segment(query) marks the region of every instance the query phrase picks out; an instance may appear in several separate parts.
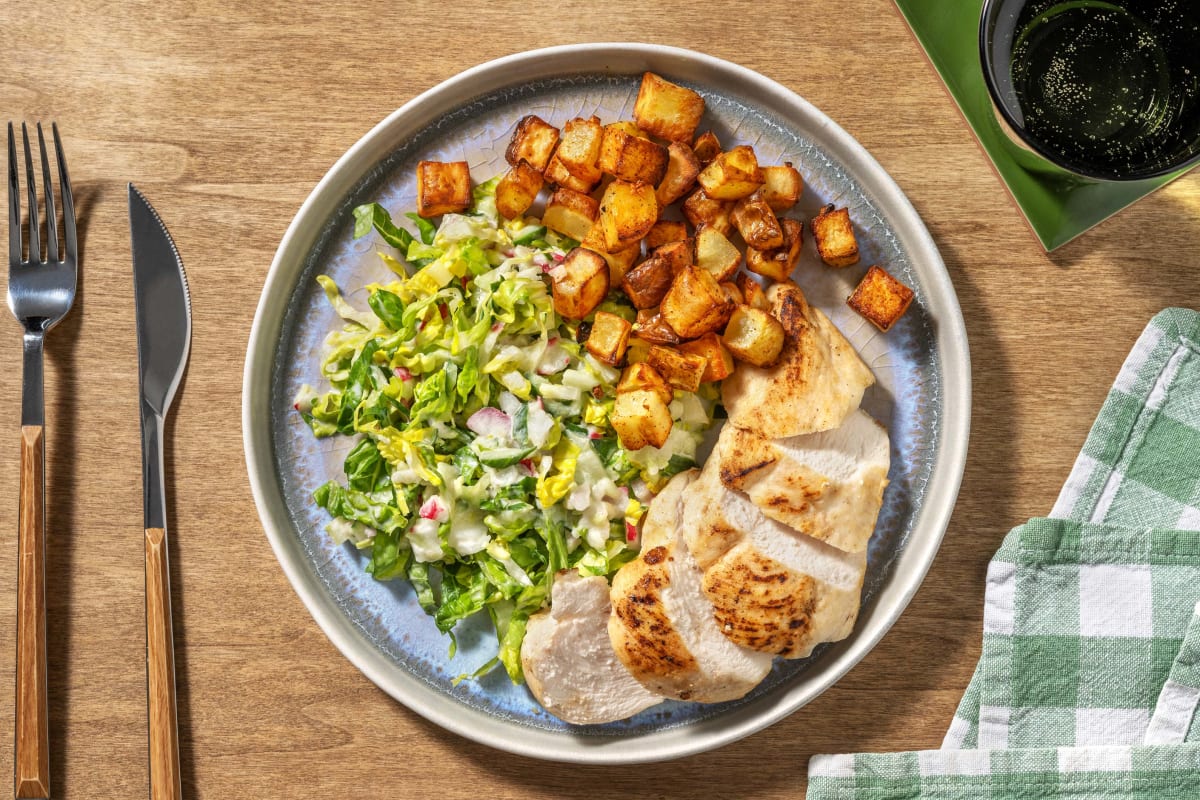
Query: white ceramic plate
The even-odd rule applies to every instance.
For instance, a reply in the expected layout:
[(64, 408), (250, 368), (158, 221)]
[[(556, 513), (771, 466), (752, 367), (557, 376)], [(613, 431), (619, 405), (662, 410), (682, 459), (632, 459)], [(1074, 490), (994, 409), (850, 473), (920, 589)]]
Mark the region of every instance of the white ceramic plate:
[[(957, 495), (969, 435), (969, 358), (961, 313), (939, 254), (916, 212), (889, 176), (850, 136), (798, 95), (756, 73), (695, 52), (647, 45), (597, 44), (552, 48), (503, 58), (469, 70), (416, 98), (376, 126), (338, 161), (307, 199), (283, 239), (270, 270), (251, 333), (244, 379), (243, 436), (251, 484), (266, 533), (291, 583), (332, 642), (374, 682), (401, 702), (441, 726), (491, 746), (534, 757), (588, 763), (630, 763), (679, 757), (720, 746), (771, 724), (809, 702), (861, 659), (903, 611), (933, 560)], [(572, 117), (596, 114), (605, 122), (631, 118), (641, 74), (648, 69), (703, 93), (708, 107), (700, 129), (714, 129), (723, 145), (753, 144), (762, 164), (794, 162), (807, 184), (793, 216), (808, 220), (826, 201), (849, 207), (864, 258), (859, 266), (836, 271), (820, 265), (808, 241), (795, 279), (847, 335), (878, 376), (863, 406), (890, 427), (893, 451), (891, 482), (870, 551), (862, 612), (852, 637), (800, 661), (779, 662), (761, 686), (741, 701), (709, 706), (671, 701), (618, 724), (570, 727), (541, 710), (523, 687), (513, 687), (500, 669), (479, 682), (451, 683), (454, 676), (471, 671), (494, 654), (487, 623), (465, 625), (456, 658), (402, 582), (377, 583), (363, 572), (364, 557), (348, 546), (334, 547), (322, 531), (327, 518), (311, 503), (311, 491), (330, 477), (339, 477), (348, 440), (315, 440), (290, 405), (301, 383), (318, 383), (319, 343), (340, 321), (327, 306), (313, 276), (331, 274), (352, 301), (365, 306), (364, 284), (388, 277), (375, 254), (378, 238), (353, 239), (351, 209), (362, 202), (379, 201), (397, 217), (415, 207), (415, 166), (418, 160), (467, 160), (476, 181), (502, 172), (504, 149), (518, 118), (532, 112), (559, 126)], [(843, 302), (868, 265), (878, 262), (916, 290), (916, 300), (906, 316), (885, 337), (848, 309)]]

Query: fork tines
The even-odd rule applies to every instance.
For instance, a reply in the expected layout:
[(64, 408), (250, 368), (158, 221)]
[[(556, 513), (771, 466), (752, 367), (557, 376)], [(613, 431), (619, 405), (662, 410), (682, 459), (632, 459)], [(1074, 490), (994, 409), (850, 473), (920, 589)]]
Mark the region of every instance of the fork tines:
[[(65, 258), (60, 259), (57, 213), (52, 185), (50, 165), (41, 123), (36, 126), (41, 165), (46, 221), (46, 261), (74, 260), (77, 249), (73, 196), (57, 125), (51, 123), (62, 201)], [(22, 234), (19, 182), (19, 169), (14, 127), (11, 121), (8, 125), (8, 191), (9, 203), (10, 263), (17, 264), (23, 261), (24, 246)], [(44, 263), (41, 251), (41, 230), (36, 189), (36, 175), (33, 164), (28, 127), (22, 122), (21, 129), (23, 142), (29, 222), (28, 262)]]

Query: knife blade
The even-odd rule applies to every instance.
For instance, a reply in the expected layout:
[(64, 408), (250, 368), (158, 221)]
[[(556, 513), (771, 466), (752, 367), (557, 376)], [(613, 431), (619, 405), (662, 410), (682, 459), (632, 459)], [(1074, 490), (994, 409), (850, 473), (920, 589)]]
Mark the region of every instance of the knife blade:
[(166, 416), (184, 372), (190, 347), (191, 327), (190, 299), (182, 261), (166, 227), (145, 197), (130, 183), (128, 189), (137, 332), (143, 459), (148, 697), (150, 772), (150, 797), (154, 800), (175, 800), (181, 797), (171, 604), (169, 573), (163, 440)]

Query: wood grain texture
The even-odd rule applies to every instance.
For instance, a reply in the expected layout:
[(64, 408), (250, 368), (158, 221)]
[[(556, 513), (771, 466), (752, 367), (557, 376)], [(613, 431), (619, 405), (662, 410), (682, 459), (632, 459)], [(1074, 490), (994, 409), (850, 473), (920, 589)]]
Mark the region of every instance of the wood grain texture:
[(21, 428), (18, 542), (17, 632), (14, 770), (14, 795), (18, 800), (49, 797), (50, 781), (47, 697), (44, 505), (44, 427), (39, 425), (26, 425)]
[[(937, 747), (979, 655), (985, 566), (1008, 528), (1049, 510), (1121, 363), (1149, 318), (1167, 305), (1196, 305), (1200, 290), (1200, 173), (1187, 176), (1050, 256), (1038, 246), (906, 28), (887, 0), (844, 0), (832, 15), (826, 3), (767, 0), (745, 7), (695, 0), (588, 3), (577, 0), (494, 2), (227, 3), (216, 0), (62, 0), (0, 4), (0, 30), (8, 67), (0, 75), (0, 107), (17, 120), (57, 120), (75, 181), (83, 262), (76, 307), (47, 341), (48, 628), (51, 765), (57, 798), (128, 798), (148, 791), (145, 646), (143, 617), (139, 421), (125, 182), (135, 181), (169, 225), (188, 270), (194, 312), (191, 360), (166, 433), (182, 791), (198, 798), (473, 798), (483, 791), (495, 798), (798, 798), (812, 753)], [(622, 39), (696, 48), (756, 70), (805, 96), (860, 141), (900, 185), (925, 220), (946, 262), (966, 320), (972, 356), (973, 425), (962, 491), (940, 554), (906, 613), (870, 654), (830, 690), (776, 726), (709, 754), (635, 769), (561, 766), (499, 754), (434, 727), (381, 692), (330, 645), (287, 583), (258, 524), (241, 455), (241, 371), (250, 323), (274, 249), (302, 202), (333, 162), (380, 119), (422, 91), (485, 60), (541, 46)], [(0, 405), (15, 434), (20, 388), (20, 328), (4, 314), (0, 326)], [(0, 608), (0, 686), (12, 678), (15, 615)], [(0, 453), (0, 486), (17, 487), (16, 449)], [(0, 503), (0, 530), (16, 530), (16, 505)], [(0, 558), (0, 588), (15, 584), (15, 561)], [(51, 49), (26, 31), (62, 32)], [(11, 768), (11, 747), (0, 746), (0, 772)], [(12, 719), (13, 707), (0, 695), (0, 718)]]
[(181, 795), (176, 688), (167, 531), (160, 528), (146, 528), (145, 533), (145, 585), (147, 652), (147, 679), (150, 800), (178, 800)]

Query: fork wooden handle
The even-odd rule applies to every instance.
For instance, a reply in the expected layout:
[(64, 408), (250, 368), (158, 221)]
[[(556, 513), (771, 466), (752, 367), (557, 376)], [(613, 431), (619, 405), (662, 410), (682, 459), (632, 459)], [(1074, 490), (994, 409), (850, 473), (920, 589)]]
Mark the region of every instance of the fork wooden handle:
[(179, 800), (181, 793), (172, 618), (166, 531), (160, 528), (146, 528), (145, 533), (146, 602), (148, 678), (149, 734), (151, 800)]
[(45, 582), (44, 493), (44, 428), (38, 424), (21, 427), (18, 551), (17, 647), (15, 718), (15, 797), (19, 800), (48, 798), (50, 789), (48, 729)]

